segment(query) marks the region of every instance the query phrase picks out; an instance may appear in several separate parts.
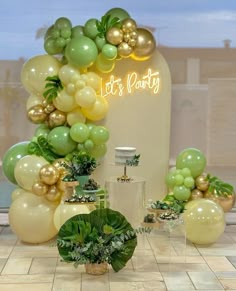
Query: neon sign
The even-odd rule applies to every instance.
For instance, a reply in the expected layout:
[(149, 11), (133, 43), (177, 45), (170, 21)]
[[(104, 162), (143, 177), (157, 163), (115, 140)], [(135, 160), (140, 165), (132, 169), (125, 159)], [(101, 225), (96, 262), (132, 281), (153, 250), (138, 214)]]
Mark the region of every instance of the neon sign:
[(101, 96), (105, 97), (110, 96), (118, 96), (123, 96), (127, 94), (132, 94), (136, 90), (149, 90), (153, 93), (156, 94), (159, 92), (160, 88), (160, 76), (159, 71), (153, 71), (150, 67), (145, 74), (141, 75), (136, 72), (135, 71), (127, 74), (124, 79), (111, 75), (109, 81), (105, 82), (101, 87)]

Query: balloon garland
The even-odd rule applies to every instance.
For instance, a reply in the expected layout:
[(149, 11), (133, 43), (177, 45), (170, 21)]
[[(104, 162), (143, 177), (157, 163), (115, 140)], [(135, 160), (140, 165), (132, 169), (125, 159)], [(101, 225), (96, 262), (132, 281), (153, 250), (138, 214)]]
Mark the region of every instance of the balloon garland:
[[(3, 171), (8, 180), (17, 185), (18, 189), (13, 195), (14, 199), (9, 212), (9, 220), (12, 228), (23, 241), (33, 243), (43, 242), (50, 239), (56, 234), (57, 230), (53, 224), (53, 218), (55, 210), (60, 202), (63, 190), (62, 179), (65, 174), (61, 168), (61, 161), (70, 160), (73, 154), (85, 153), (96, 159), (100, 159), (106, 154), (107, 148), (106, 144), (109, 139), (109, 129), (101, 125), (101, 121), (105, 118), (110, 106), (106, 99), (100, 95), (101, 85), (101, 74), (111, 73), (118, 60), (130, 58), (137, 61), (144, 61), (150, 58), (156, 47), (155, 39), (151, 32), (144, 28), (139, 28), (135, 20), (131, 18), (128, 12), (121, 8), (112, 8), (99, 19), (92, 18), (87, 20), (84, 25), (73, 25), (69, 18), (63, 17), (58, 18), (48, 29), (44, 37), (44, 49), (46, 53), (32, 57), (23, 66), (21, 72), (21, 81), (26, 91), (30, 94), (26, 104), (27, 116), (29, 121), (37, 125), (34, 135), (32, 139), (12, 146), (5, 154), (3, 158)], [(40, 227), (41, 222), (47, 221), (45, 228)], [(34, 234), (37, 227), (38, 235)], [(95, 123), (99, 121), (99, 126)]]

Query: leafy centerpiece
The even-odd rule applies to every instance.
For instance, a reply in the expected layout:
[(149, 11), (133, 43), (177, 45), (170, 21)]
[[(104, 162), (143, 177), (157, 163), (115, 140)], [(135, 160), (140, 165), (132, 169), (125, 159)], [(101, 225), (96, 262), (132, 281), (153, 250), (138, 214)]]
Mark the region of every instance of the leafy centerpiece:
[[(60, 255), (65, 262), (74, 263), (75, 268), (80, 264), (85, 265), (88, 273), (98, 274), (97, 270), (100, 266), (102, 270), (101, 272), (105, 272), (107, 268), (107, 264), (111, 264), (114, 271), (117, 272), (123, 268), (132, 256), (137, 244), (137, 238), (136, 233), (130, 224), (122, 214), (116, 211), (106, 208), (104, 209), (98, 209), (88, 214), (82, 214), (72, 217), (63, 224), (58, 234), (57, 245)], [(95, 264), (96, 270), (94, 273), (91, 265)]]

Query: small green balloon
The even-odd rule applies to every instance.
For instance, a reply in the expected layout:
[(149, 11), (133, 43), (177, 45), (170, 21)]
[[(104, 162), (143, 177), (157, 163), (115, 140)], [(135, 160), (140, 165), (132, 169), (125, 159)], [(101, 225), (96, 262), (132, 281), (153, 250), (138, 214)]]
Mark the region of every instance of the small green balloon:
[(92, 39), (94, 39), (97, 35), (99, 32), (97, 28), (97, 24), (96, 24), (98, 20), (93, 18), (91, 19), (90, 19), (85, 23), (84, 28), (84, 34), (88, 37)]
[(62, 48), (57, 46), (56, 47), (55, 39), (51, 38), (53, 37), (48, 37), (44, 42), (44, 48), (45, 50), (49, 55), (53, 55), (58, 54), (62, 52)]
[(129, 13), (125, 10), (121, 8), (114, 8), (110, 9), (109, 11), (107, 11), (105, 15), (110, 15), (111, 17), (111, 19), (115, 17), (119, 18), (119, 19), (121, 23), (124, 19), (129, 18), (130, 18), (130, 17)]
[(117, 56), (117, 47), (113, 45), (109, 44), (105, 44), (102, 49), (102, 53), (105, 58), (109, 60), (114, 60)]
[(79, 36), (81, 37), (73, 38), (67, 45), (65, 51), (65, 55), (68, 60), (69, 63), (79, 68), (86, 68), (91, 66), (95, 61), (97, 57), (98, 53), (97, 47), (94, 41), (89, 38), (85, 36)]
[(174, 197), (178, 200), (181, 201), (186, 201), (190, 198), (191, 194), (191, 193), (190, 189), (186, 187), (183, 185), (178, 185), (180, 186), (175, 186), (173, 190)]
[(91, 151), (94, 147), (94, 143), (91, 139), (87, 139), (84, 143), (84, 147), (87, 151)]
[(35, 131), (35, 136), (37, 137), (42, 136), (46, 138), (47, 138), (48, 134), (49, 134), (50, 130), (47, 125), (43, 124), (42, 124), (38, 126)]
[(170, 189), (174, 189), (173, 188), (175, 185), (175, 173), (172, 171), (171, 171), (167, 174), (166, 179), (166, 184)]
[(96, 159), (98, 159), (102, 157), (106, 154), (107, 150), (106, 144), (102, 144), (98, 145), (95, 145), (93, 149), (90, 151), (89, 152), (90, 155)]
[(109, 133), (108, 129), (103, 126), (97, 126), (93, 128), (90, 133), (90, 139), (95, 143), (93, 144), (97, 145), (103, 144), (108, 141), (109, 137)]
[(70, 135), (73, 140), (79, 143), (82, 143), (87, 140), (87, 139), (89, 135), (89, 130), (85, 123), (78, 123), (80, 122), (73, 124), (70, 130)]
[(16, 144), (9, 148), (5, 154), (4, 155), (2, 161), (2, 169), (4, 174), (8, 180), (14, 184), (17, 184), (17, 182), (15, 178), (14, 171), (16, 164), (21, 158), (27, 155), (28, 155), (28, 147), (29, 141), (24, 141), (26, 142), (21, 142)]
[(84, 26), (78, 25), (76, 26), (74, 26), (71, 31), (71, 38), (76, 38), (82, 36), (84, 36), (83, 27)]
[(106, 40), (105, 36), (96, 36), (95, 41), (96, 44), (99, 51), (101, 51), (104, 45), (107, 43)]
[(176, 163), (176, 167), (177, 169), (181, 169), (188, 168), (191, 172), (193, 178), (195, 178), (203, 173), (204, 170), (206, 165), (206, 159), (203, 153), (199, 150), (195, 148), (188, 148), (184, 150), (177, 156)]
[(64, 156), (68, 154), (72, 151), (77, 147), (77, 143), (70, 137), (70, 128), (65, 126), (60, 126), (52, 129), (48, 135), (48, 141), (49, 143), (52, 147), (53, 152), (61, 156)]
[(67, 18), (65, 17), (62, 17), (58, 18), (55, 22), (55, 24), (54, 24), (56, 28), (61, 29), (59, 30), (66, 28), (70, 28), (71, 30), (72, 26), (71, 21)]

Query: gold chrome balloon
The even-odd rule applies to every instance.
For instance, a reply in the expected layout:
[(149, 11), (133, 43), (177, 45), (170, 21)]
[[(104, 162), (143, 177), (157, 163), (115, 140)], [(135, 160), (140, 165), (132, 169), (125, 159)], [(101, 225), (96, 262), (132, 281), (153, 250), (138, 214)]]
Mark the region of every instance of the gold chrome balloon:
[(52, 128), (63, 125), (66, 123), (66, 113), (63, 112), (59, 110), (56, 110), (51, 113), (50, 112), (48, 123), (50, 128)]
[(47, 117), (47, 115), (44, 111), (44, 107), (41, 104), (37, 104), (39, 105), (36, 105), (32, 107), (28, 110), (28, 114), (27, 114), (29, 119), (34, 123), (37, 124), (41, 123), (45, 121)]
[(203, 198), (204, 194), (203, 196), (203, 191), (202, 193), (199, 189), (195, 189), (193, 190), (192, 190), (190, 198), (190, 200), (193, 200)]
[(60, 159), (53, 160), (55, 161), (51, 164), (58, 169), (60, 175), (64, 175), (66, 171), (65, 167), (62, 165), (67, 162), (66, 161), (64, 158), (60, 158)]
[(51, 103), (48, 103), (45, 107), (44, 109), (45, 113), (49, 114), (55, 110), (55, 106)]
[(120, 57), (125, 58), (129, 57), (132, 53), (133, 52), (133, 48), (132, 47), (127, 44), (129, 43), (123, 42), (120, 44), (119, 45), (117, 49), (118, 49), (118, 54)]
[(128, 18), (122, 21), (122, 27), (121, 27), (124, 33), (128, 33), (133, 31), (137, 29), (137, 25), (135, 21), (136, 20), (130, 19), (132, 18)]
[(195, 179), (195, 183), (197, 188), (198, 189), (202, 191), (207, 191), (209, 186), (209, 182), (207, 178), (207, 174), (203, 173), (203, 174), (199, 176)]
[(136, 46), (135, 44), (134, 50), (131, 56), (133, 60), (143, 61), (149, 59), (156, 48), (156, 42), (154, 37), (150, 31), (146, 29), (142, 28), (138, 28), (137, 30), (138, 36), (136, 42)]
[(41, 181), (48, 185), (52, 185), (56, 183), (58, 181), (59, 177), (59, 172), (57, 168), (50, 164), (49, 164), (42, 166), (39, 172), (39, 176)]
[(46, 199), (51, 202), (59, 202), (61, 197), (61, 192), (59, 191), (58, 190), (56, 186), (57, 185), (54, 185), (50, 186), (48, 191), (46, 195), (45, 196)]
[(109, 29), (106, 34), (106, 38), (109, 43), (115, 45), (117, 45), (121, 43), (123, 39), (123, 31), (120, 29), (116, 27), (113, 27)]
[(225, 196), (218, 196), (216, 192), (214, 190), (213, 192), (207, 191), (206, 193), (205, 191), (204, 198), (205, 198), (209, 199), (215, 202), (221, 206), (223, 208), (224, 212), (229, 212), (233, 207), (235, 203), (235, 193), (230, 194), (232, 195), (227, 195), (225, 192)]
[(32, 187), (32, 192), (36, 195), (40, 196), (44, 196), (48, 191), (49, 187), (44, 183), (40, 181), (38, 181), (34, 183)]

